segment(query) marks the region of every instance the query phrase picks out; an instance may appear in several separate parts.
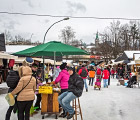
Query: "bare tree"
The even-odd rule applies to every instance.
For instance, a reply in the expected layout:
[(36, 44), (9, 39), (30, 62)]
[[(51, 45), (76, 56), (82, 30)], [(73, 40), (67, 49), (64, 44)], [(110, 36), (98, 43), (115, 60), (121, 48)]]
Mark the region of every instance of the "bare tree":
[(75, 38), (75, 33), (71, 27), (70, 26), (66, 26), (65, 28), (61, 30), (61, 35), (59, 37), (62, 41), (62, 42), (66, 44), (70, 44), (73, 43), (73, 42)]
[(13, 40), (13, 38), (10, 32), (6, 30), (5, 30), (4, 34), (5, 36), (6, 44), (7, 44)]

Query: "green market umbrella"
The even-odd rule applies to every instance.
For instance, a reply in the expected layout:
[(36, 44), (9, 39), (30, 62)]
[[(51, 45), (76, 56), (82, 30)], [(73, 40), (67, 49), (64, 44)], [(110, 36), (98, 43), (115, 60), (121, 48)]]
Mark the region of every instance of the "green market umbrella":
[(53, 41), (43, 44), (27, 49), (25, 49), (25, 50), (14, 53), (14, 55), (15, 55), (19, 56), (17, 55), (30, 56), (35, 57), (50, 56), (57, 56), (72, 55), (88, 55), (88, 53), (84, 50), (78, 48), (65, 44), (62, 43), (57, 41)]
[[(53, 41), (43, 44), (27, 49), (25, 49), (25, 50), (14, 53), (14, 55), (21, 56), (26, 56), (39, 57), (43, 57), (43, 67), (44, 65), (44, 57), (47, 56), (54, 56), (54, 68), (55, 66), (55, 57), (57, 56), (72, 55), (86, 55), (90, 54), (88, 53), (84, 50), (78, 48), (65, 44), (62, 43), (57, 41)], [(44, 69), (43, 70), (44, 72)], [(44, 77), (43, 78), (44, 80)]]

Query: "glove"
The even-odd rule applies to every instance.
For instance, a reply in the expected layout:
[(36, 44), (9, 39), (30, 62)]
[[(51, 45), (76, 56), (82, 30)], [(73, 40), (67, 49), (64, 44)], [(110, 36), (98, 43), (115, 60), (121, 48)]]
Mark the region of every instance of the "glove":
[(55, 85), (55, 81), (53, 81), (49, 84), (51, 84)]

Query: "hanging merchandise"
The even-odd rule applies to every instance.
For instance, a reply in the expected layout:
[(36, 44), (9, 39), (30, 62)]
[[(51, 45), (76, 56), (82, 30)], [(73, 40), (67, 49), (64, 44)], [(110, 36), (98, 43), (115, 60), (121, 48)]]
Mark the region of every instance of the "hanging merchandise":
[(15, 60), (14, 59), (10, 59), (9, 62), (8, 67), (10, 68), (14, 66)]

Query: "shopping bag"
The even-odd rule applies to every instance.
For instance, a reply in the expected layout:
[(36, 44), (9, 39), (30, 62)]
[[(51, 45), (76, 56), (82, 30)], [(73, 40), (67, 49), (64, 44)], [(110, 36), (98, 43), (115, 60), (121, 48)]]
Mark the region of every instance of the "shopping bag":
[(13, 106), (15, 104), (15, 100), (14, 96), (10, 93), (8, 93), (5, 97), (5, 98), (7, 101), (9, 105), (9, 106)]

